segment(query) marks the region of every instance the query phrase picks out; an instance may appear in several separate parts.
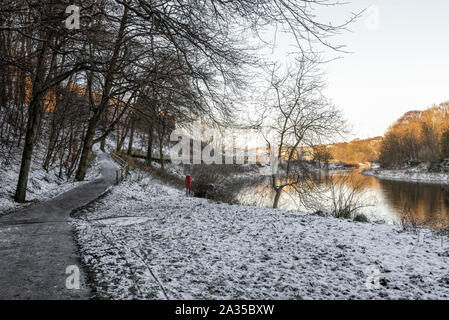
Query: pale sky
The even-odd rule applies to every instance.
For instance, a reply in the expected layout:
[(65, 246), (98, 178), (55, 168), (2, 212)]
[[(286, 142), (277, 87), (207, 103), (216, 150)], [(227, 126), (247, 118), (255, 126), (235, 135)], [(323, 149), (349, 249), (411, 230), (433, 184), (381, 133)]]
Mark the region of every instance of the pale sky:
[(326, 58), (342, 55), (342, 59), (324, 65), (328, 82), (327, 96), (343, 110), (349, 122), (353, 127), (354, 136), (364, 138), (383, 135), (388, 127), (404, 113), (414, 109), (424, 109), (431, 106), (449, 100), (449, 0), (353, 0), (352, 3), (338, 8), (334, 7), (322, 10), (317, 14), (328, 21), (339, 22), (351, 12), (358, 12), (369, 7), (364, 16), (350, 26), (351, 31), (333, 38), (332, 43), (345, 44), (350, 54), (340, 54), (333, 52), (326, 52)]
[(449, 0), (430, 0), (426, 1), (412, 0), (357, 0), (348, 7), (358, 9), (367, 8), (374, 5), (374, 9), (368, 10), (364, 16), (350, 28), (354, 31), (337, 37), (336, 41), (347, 45), (352, 54), (346, 54), (343, 59), (333, 62), (327, 66), (329, 87), (327, 93), (334, 103), (343, 109), (354, 129), (354, 134), (362, 138), (383, 135), (388, 126), (405, 112), (414, 109), (422, 109), (449, 100)]

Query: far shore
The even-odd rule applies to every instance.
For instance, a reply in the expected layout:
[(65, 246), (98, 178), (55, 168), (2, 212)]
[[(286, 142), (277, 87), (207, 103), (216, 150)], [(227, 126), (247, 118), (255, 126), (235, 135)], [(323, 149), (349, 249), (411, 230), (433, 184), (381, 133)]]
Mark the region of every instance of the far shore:
[(414, 167), (416, 168), (398, 169), (390, 169), (372, 168), (364, 170), (360, 173), (366, 176), (372, 176), (380, 179), (410, 182), (432, 183), (435, 184), (449, 184), (449, 173), (431, 172), (424, 168), (420, 167)]

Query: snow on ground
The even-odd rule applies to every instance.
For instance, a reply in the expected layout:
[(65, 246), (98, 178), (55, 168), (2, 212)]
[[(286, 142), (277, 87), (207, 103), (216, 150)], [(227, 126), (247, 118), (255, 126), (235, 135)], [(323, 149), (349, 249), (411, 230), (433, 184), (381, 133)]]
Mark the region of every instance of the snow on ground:
[[(357, 167), (351, 165), (339, 162), (330, 162), (328, 165), (328, 169), (332, 171), (348, 171), (353, 170)], [(322, 166), (326, 166), (324, 165), (322, 164)]]
[(183, 191), (175, 189), (141, 173), (133, 172), (129, 178), (109, 194), (82, 211), (78, 219), (73, 220), (82, 258), (92, 277), (92, 283), (98, 298), (123, 299), (428, 299), (449, 297), (449, 244), (448, 239), (429, 232), (417, 234), (403, 231), (398, 227), (387, 225), (360, 223), (328, 217), (322, 217), (296, 212), (215, 203), (204, 199), (186, 198)]
[(75, 181), (73, 177), (69, 180), (58, 177), (59, 168), (53, 168), (46, 172), (42, 167), (42, 161), (41, 156), (38, 152), (34, 155), (30, 171), (27, 189), (27, 195), (26, 199), (28, 204), (21, 204), (14, 202), (13, 198), (17, 184), (20, 167), (21, 154), (21, 149), (17, 149), (15, 156), (8, 160), (0, 156), (0, 215), (7, 213), (27, 205), (31, 202), (42, 201), (54, 197), (67, 191), (83, 183), (85, 183), (98, 177), (99, 171), (99, 165), (96, 158), (89, 168), (85, 181), (81, 182)]
[(428, 172), (427, 169), (420, 166), (411, 168), (403, 169), (385, 169), (375, 168), (366, 170), (361, 173), (368, 176), (373, 176), (382, 179), (394, 180), (403, 181), (410, 181), (431, 183), (444, 184), (449, 184), (449, 173)]

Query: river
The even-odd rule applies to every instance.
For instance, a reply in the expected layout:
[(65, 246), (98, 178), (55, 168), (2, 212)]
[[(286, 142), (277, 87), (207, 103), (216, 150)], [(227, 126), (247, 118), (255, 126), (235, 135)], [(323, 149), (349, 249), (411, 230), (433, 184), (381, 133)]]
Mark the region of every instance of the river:
[[(335, 171), (328, 175), (324, 174), (317, 179), (317, 184), (328, 185), (330, 180), (340, 179), (345, 185), (346, 190), (356, 191), (359, 201), (364, 202), (365, 206), (358, 211), (373, 221), (381, 221), (392, 224), (396, 224), (402, 221), (417, 223), (436, 228), (449, 225), (449, 185), (443, 185), (423, 183), (386, 180), (362, 175), (359, 170), (351, 171)], [(250, 186), (241, 190), (237, 198), (238, 203), (249, 205), (255, 205), (265, 207), (271, 207), (274, 199), (274, 193), (269, 186), (269, 180), (266, 183)], [(281, 196), (279, 208), (289, 210), (301, 210), (310, 211), (310, 207), (306, 207), (299, 199), (296, 192), (291, 189), (286, 189)], [(324, 198), (321, 193), (312, 196)], [(354, 189), (354, 184), (358, 185)]]

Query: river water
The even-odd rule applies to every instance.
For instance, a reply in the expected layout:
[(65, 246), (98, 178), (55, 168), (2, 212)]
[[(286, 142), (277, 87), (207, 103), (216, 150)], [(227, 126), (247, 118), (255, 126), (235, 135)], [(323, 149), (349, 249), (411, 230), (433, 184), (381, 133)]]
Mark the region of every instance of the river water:
[[(382, 221), (393, 224), (403, 221), (417, 223), (436, 228), (449, 225), (449, 185), (445, 185), (385, 180), (362, 175), (360, 170), (337, 172), (321, 175), (315, 183), (325, 185), (336, 179), (343, 182), (345, 190), (350, 190), (359, 196), (358, 201), (365, 204), (359, 211), (365, 215), (372, 221)], [(274, 199), (274, 194), (269, 185), (269, 180), (265, 183), (252, 186), (242, 189), (237, 199), (241, 204), (271, 207)], [(279, 205), (279, 209), (310, 211), (310, 207), (306, 207), (298, 197), (297, 192), (291, 189), (287, 189), (282, 194)], [(313, 196), (325, 199), (321, 193)]]

